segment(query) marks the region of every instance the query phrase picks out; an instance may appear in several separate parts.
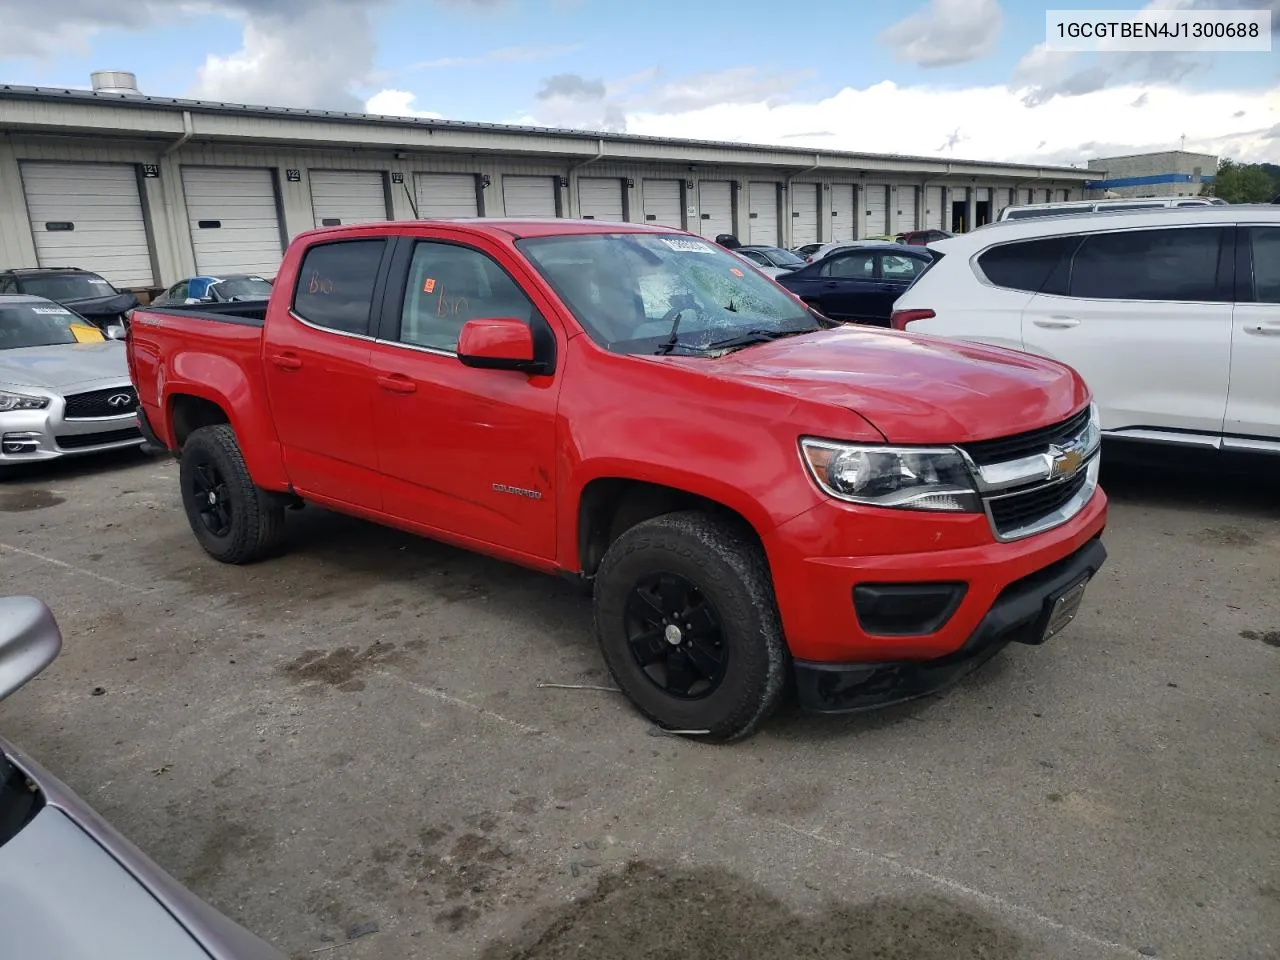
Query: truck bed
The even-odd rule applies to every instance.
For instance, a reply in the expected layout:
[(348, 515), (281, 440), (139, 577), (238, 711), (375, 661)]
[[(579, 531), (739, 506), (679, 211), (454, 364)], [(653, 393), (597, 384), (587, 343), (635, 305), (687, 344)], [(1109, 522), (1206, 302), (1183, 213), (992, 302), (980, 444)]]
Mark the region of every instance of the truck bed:
[(216, 303), (186, 304), (173, 304), (156, 307), (139, 307), (134, 312), (134, 316), (144, 313), (154, 316), (170, 316), (249, 326), (260, 328), (264, 325), (268, 300)]

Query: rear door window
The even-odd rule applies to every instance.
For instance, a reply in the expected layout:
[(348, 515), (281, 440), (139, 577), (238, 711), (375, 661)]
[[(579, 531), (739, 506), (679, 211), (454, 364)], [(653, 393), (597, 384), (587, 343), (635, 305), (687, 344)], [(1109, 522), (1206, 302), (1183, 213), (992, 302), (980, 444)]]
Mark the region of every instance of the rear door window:
[(819, 275), (825, 277), (848, 279), (874, 279), (875, 253), (850, 253), (830, 257), (819, 267)]
[(1214, 302), (1225, 298), (1219, 295), (1217, 277), (1224, 229), (1213, 228), (1163, 229), (1112, 232), (1089, 235), (1083, 240), (1072, 262), (1068, 294), (1078, 298), (1183, 302)]
[(1253, 227), (1248, 230), (1252, 256), (1252, 290), (1254, 302), (1276, 304), (1280, 304), (1280, 227)]
[(347, 334), (368, 335), (374, 288), (386, 243), (383, 239), (345, 241), (316, 245), (305, 253), (299, 273), (292, 307), (295, 314), (311, 324)]

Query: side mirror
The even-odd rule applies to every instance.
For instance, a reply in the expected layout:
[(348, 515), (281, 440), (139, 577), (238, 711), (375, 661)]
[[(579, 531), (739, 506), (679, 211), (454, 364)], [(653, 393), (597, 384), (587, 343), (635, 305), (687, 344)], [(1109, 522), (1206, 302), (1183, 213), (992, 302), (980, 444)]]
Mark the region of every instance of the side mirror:
[(111, 324), (106, 327), (105, 336), (111, 340), (122, 340), (126, 338), (126, 329), (124, 325), (120, 324)]
[(460, 332), (457, 350), (459, 361), (466, 366), (485, 369), (517, 370), (533, 373), (542, 373), (544, 365), (535, 359), (535, 349), (533, 333), (528, 323), (516, 318), (493, 318), (489, 319), (473, 319), (466, 322)]
[(59, 629), (51, 611), (41, 600), (27, 596), (0, 597), (0, 701), (25, 685), (53, 661), (60, 651), (62, 640)]

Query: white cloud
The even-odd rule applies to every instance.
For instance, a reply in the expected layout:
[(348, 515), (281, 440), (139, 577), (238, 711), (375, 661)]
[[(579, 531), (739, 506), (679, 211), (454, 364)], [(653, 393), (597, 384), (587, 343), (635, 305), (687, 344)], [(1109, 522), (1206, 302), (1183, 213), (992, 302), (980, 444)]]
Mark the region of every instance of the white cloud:
[(375, 44), (370, 12), (381, 1), (345, 0), (236, 0), (244, 18), (243, 49), (226, 56), (208, 55), (198, 71), (193, 93), (197, 97), (241, 103), (361, 111), (363, 102), (352, 93), (352, 87), (368, 82), (373, 72)]
[(893, 50), (896, 59), (928, 67), (950, 66), (986, 57), (994, 50), (1003, 22), (1003, 15), (998, 0), (931, 0), (927, 9), (913, 14), (887, 28), (877, 40)]
[[(1176, 148), (1185, 133), (1187, 149), (1215, 153), (1246, 161), (1280, 161), (1280, 141), (1271, 132), (1280, 121), (1280, 91), (1191, 91), (1170, 85), (1123, 85), (1055, 99), (1035, 107), (1028, 106), (1015, 90), (997, 86), (950, 90), (924, 86), (901, 87), (886, 81), (864, 89), (845, 88), (827, 99), (770, 106), (764, 102), (728, 104), (683, 111), (628, 111), (624, 119), (629, 133), (698, 139), (776, 143), (825, 149), (1063, 164), (1106, 155)], [(909, 117), (904, 123), (867, 123), (867, 117)], [(1145, 94), (1140, 110), (1130, 106)]]
[(442, 114), (417, 109), (412, 106), (416, 97), (412, 92), (395, 89), (384, 89), (368, 99), (365, 104), (365, 112), (372, 114), (396, 117), (410, 117), (434, 119), (442, 119)]

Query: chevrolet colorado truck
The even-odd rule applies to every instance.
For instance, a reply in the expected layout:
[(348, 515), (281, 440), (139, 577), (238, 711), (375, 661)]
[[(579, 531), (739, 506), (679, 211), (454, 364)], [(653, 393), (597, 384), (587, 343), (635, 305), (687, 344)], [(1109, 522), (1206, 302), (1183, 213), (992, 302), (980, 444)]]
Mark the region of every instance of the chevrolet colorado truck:
[(1098, 486), (1099, 421), (1082, 378), (1056, 362), (995, 348), (833, 323), (728, 252), (697, 236), (637, 224), (497, 219), (384, 223), (309, 231), (291, 242), (268, 303), (136, 310), (126, 341), (144, 434), (180, 459), (181, 496), (195, 538), (218, 561), (245, 564), (278, 547), (288, 507), (310, 502), (589, 584), (602, 656), (621, 689), (657, 725), (714, 742), (753, 733), (792, 685), (808, 710), (843, 713), (905, 700), (945, 687), (1013, 641), (1039, 645), (1075, 617), (1086, 583), (1104, 562), (1105, 495)]

